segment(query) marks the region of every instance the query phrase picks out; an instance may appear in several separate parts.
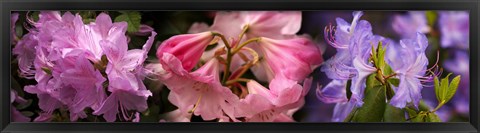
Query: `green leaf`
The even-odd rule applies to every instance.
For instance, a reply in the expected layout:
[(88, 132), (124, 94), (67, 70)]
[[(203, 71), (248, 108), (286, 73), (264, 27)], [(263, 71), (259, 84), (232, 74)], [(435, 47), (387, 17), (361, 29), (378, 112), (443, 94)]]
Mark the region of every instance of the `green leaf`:
[(440, 118), (434, 113), (429, 112), (429, 114), (428, 112), (425, 120), (427, 121), (425, 122), (442, 122)]
[(393, 88), (392, 90), (391, 84), (387, 83), (386, 88), (386, 92), (385, 90), (386, 95), (385, 93), (387, 100), (388, 100), (392, 99), (394, 95), (395, 94)]
[(436, 15), (435, 11), (426, 11), (426, 15), (428, 23), (428, 25), (432, 26), (433, 27), (435, 23), (436, 17), (437, 19), (437, 13)]
[(17, 24), (16, 26), (15, 24), (15, 32), (17, 37), (22, 37), (23, 35), (23, 25), (21, 25)]
[(441, 100), (439, 102), (443, 101), (447, 102), (444, 100), (446, 100), (447, 92), (448, 91), (449, 77), (451, 74), (452, 73), (448, 74), (445, 78), (441, 79), (440, 90), (440, 96)]
[(434, 88), (436, 96), (436, 97), (439, 102), (442, 101), (440, 93), (441, 89), (441, 88), (438, 77), (435, 76), (434, 79)]
[(21, 110), (25, 109), (31, 105), (33, 101), (32, 99), (28, 99), (26, 103), (22, 104), (19, 104), (15, 107), (19, 110)]
[(425, 122), (426, 120), (424, 119), (428, 116), (427, 115), (425, 112), (421, 111), (417, 116), (411, 119), (411, 122)]
[(418, 114), (418, 112), (416, 110), (408, 108), (405, 108), (405, 111), (408, 113), (409, 117), (409, 118), (413, 118), (417, 116)]
[(377, 66), (379, 68), (383, 68), (381, 69), (385, 68), (385, 64), (386, 64), (384, 59), (385, 57), (386, 49), (383, 48), (382, 43), (380, 40), (377, 47), (378, 53), (377, 52), (378, 59), (377, 57), (378, 61)]
[(397, 108), (393, 106), (392, 107), (389, 103), (388, 105), (387, 103), (385, 111), (383, 118), (384, 116), (384, 122), (404, 122), (406, 121), (405, 116), (405, 111), (403, 109)]
[(430, 108), (422, 99), (419, 103), (419, 108), (418, 106), (419, 111), (423, 111), (427, 112), (430, 111)]
[(30, 111), (22, 111), (21, 114), (25, 116), (30, 117), (34, 115), (34, 113)]
[(364, 100), (364, 104), (359, 108), (355, 114), (352, 119), (352, 122), (381, 122), (383, 119), (385, 108), (387, 104), (385, 101), (385, 86), (376, 86), (372, 88), (366, 88), (365, 93)]
[(152, 105), (146, 110), (148, 111), (142, 112), (142, 115), (140, 115), (141, 119), (139, 120), (142, 122), (157, 122), (159, 121), (160, 111), (160, 106), (156, 105)]
[(115, 18), (115, 22), (121, 22), (123, 21), (128, 23), (128, 27), (127, 31), (130, 33), (137, 32), (139, 30), (140, 26), (141, 18), (141, 14), (139, 12), (135, 11), (120, 11), (121, 15), (120, 15)]
[(388, 82), (392, 85), (396, 87), (398, 87), (400, 82), (401, 81), (397, 78), (388, 78), (387, 82)]
[(447, 94), (446, 92), (445, 102), (447, 102), (453, 97), (456, 92), (457, 91), (461, 76), (459, 75), (455, 77), (450, 83), (448, 87)]
[(353, 108), (351, 112), (349, 114), (344, 120), (344, 122), (351, 122), (353, 117), (357, 111), (359, 109), (355, 107), (356, 108)]

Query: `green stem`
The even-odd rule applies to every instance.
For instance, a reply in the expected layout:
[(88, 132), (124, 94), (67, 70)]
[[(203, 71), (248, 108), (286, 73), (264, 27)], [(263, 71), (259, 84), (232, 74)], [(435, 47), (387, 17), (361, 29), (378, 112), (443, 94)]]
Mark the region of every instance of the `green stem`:
[(257, 37), (258, 38), (253, 38), (248, 40), (241, 44), (233, 50), (233, 54), (235, 54), (241, 50), (241, 48), (242, 48), (247, 45), (253, 42), (256, 42), (261, 40), (261, 38)]
[(227, 48), (227, 49), (231, 49), (231, 46), (228, 41), (225, 37), (225, 36), (221, 34), (216, 32), (212, 32), (213, 35), (215, 36), (219, 36), (222, 40)]
[(240, 35), (239, 36), (238, 40), (240, 41), (243, 37), (249, 28), (249, 25), (248, 24), (244, 26), (242, 31)]
[(251, 79), (242, 78), (239, 78), (235, 79), (227, 81), (227, 83), (225, 84), (230, 85), (237, 82), (249, 82), (250, 80)]
[(232, 55), (233, 55), (231, 51), (231, 48), (227, 47), (227, 57), (226, 66), (225, 68), (223, 77), (222, 82), (223, 85), (226, 85), (226, 82), (228, 78), (230, 73), (229, 72), (232, 59)]
[(438, 106), (437, 104), (437, 107), (433, 110), (430, 112), (435, 112), (446, 103), (445, 102), (444, 100), (440, 102)]

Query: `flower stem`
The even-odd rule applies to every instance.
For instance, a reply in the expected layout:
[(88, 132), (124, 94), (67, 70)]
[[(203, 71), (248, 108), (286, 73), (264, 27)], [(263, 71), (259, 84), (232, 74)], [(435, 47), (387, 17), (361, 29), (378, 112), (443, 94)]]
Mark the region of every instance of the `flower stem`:
[(240, 35), (239, 36), (238, 40), (240, 41), (248, 30), (249, 29), (249, 25), (248, 24), (244, 26)]
[(232, 80), (227, 81), (227, 85), (230, 85), (237, 82), (248, 82), (252, 79), (241, 78), (237, 78)]
[(440, 102), (435, 109), (430, 112), (435, 112), (446, 103), (445, 102), (444, 100)]
[(228, 49), (232, 48), (231, 47), (231, 46), (228, 41), (223, 34), (217, 33), (218, 32), (213, 32), (211, 33), (215, 36), (219, 36), (222, 40), (227, 48)]
[(261, 40), (261, 38), (257, 37), (258, 38), (253, 38), (248, 40), (241, 44), (233, 50), (233, 54), (235, 54), (240, 51), (243, 47), (253, 42), (257, 42)]
[(227, 47), (227, 59), (226, 63), (223, 77), (222, 82), (223, 85), (226, 85), (226, 82), (229, 76), (230, 72), (229, 73), (231, 64), (233, 53), (232, 55), (231, 48)]

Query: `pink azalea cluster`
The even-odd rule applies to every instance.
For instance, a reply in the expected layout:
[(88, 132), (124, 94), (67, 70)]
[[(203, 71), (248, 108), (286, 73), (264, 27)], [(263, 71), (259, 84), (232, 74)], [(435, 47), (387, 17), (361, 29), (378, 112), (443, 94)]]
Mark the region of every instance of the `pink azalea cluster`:
[(103, 115), (106, 121), (111, 122), (117, 120), (117, 115), (124, 121), (133, 119), (133, 113), (147, 109), (146, 99), (152, 95), (142, 82), (146, 74), (143, 64), (152, 45), (156, 33), (151, 31), (149, 39), (141, 49), (128, 50), (128, 40), (126, 34), (127, 22), (117, 22), (113, 23), (109, 15), (102, 13), (96, 17), (95, 21), (85, 25), (80, 15), (68, 12), (62, 13), (55, 11), (45, 11), (40, 13), (38, 21), (34, 21), (30, 18), (27, 19), (32, 26), (26, 30), (30, 32), (21, 38), (13, 50), (18, 59), (21, 76), (36, 80), (38, 84), (25, 86), (24, 90), (29, 93), (38, 95), (39, 101), (39, 106), (43, 113), (34, 121), (47, 121), (51, 119), (51, 115), (55, 109), (69, 110), (71, 122), (81, 118), (86, 118), (88, 112), (98, 116)]
[[(217, 12), (212, 26), (202, 23), (195, 23), (190, 30), (190, 34), (176, 35), (162, 42), (157, 51), (157, 56), (161, 64), (154, 64), (160, 67), (153, 70), (161, 81), (171, 90), (168, 99), (172, 103), (179, 109), (169, 113), (166, 121), (189, 121), (192, 115), (201, 116), (203, 120), (232, 121), (293, 121), (292, 114), (304, 105), (304, 98), (310, 87), (312, 80), (307, 76), (323, 62), (321, 52), (308, 36), (296, 35), (301, 25), (301, 12), (269, 12), (244, 11), (240, 12)], [(243, 76), (249, 70), (255, 75), (256, 79), (248, 79)], [(205, 50), (210, 45), (216, 45), (213, 49)], [(269, 83), (268, 88), (259, 83)]]

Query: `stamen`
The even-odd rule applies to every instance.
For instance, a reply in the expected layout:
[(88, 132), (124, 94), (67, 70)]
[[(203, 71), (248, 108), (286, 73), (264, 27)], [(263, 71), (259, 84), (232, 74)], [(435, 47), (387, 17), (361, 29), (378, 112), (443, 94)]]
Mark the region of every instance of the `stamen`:
[(200, 102), (203, 95), (203, 93), (200, 93), (200, 95), (196, 103), (195, 104), (193, 109), (192, 109), (187, 113), (193, 113), (199, 105)]
[(338, 44), (335, 39), (334, 34), (335, 30), (335, 26), (333, 26), (330, 24), (329, 26), (325, 27), (324, 32), (324, 37), (327, 42), (327, 43), (336, 48), (340, 49), (344, 49), (348, 48), (347, 46), (343, 46)]

